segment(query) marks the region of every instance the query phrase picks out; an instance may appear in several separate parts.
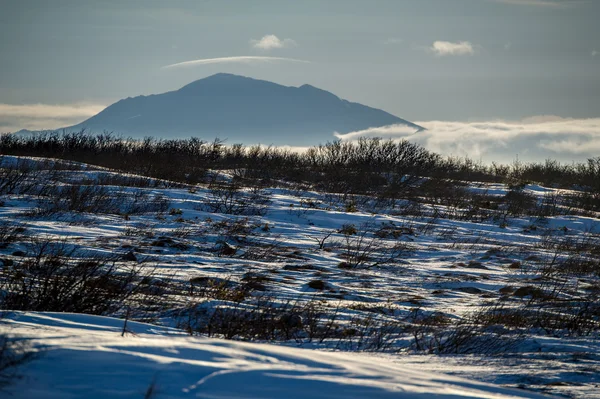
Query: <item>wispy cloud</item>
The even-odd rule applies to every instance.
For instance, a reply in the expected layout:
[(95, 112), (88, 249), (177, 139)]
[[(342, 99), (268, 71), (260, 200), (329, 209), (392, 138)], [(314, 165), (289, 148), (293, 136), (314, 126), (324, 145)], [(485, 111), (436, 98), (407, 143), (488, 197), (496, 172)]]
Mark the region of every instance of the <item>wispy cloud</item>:
[(215, 64), (240, 63), (243, 64), (262, 63), (277, 62), (286, 62), (309, 63), (309, 61), (297, 59), (281, 57), (259, 56), (235, 56), (231, 57), (210, 58), (193, 60), (172, 64), (162, 67), (164, 69), (170, 68), (187, 67), (202, 65)]
[(550, 7), (555, 8), (562, 8), (572, 6), (583, 2), (580, 0), (491, 0), (498, 3), (502, 3), (511, 5), (528, 6)]
[(595, 49), (591, 51), (591, 56), (594, 57), (595, 57), (600, 54), (597, 50), (596, 51)]
[(254, 39), (250, 40), (250, 44), (255, 48), (265, 51), (289, 47), (293, 47), (297, 45), (295, 41), (288, 38), (281, 40), (275, 35), (272, 34), (268, 35), (264, 35), (261, 39), (257, 40)]
[(474, 47), (470, 42), (466, 41), (457, 42), (439, 41), (435, 41), (429, 49), (433, 53), (438, 56), (465, 55), (469, 55), (474, 54)]
[(443, 154), (470, 158), (487, 162), (511, 162), (518, 155), (519, 159), (527, 161), (543, 161), (547, 159), (555, 159), (563, 162), (584, 161), (588, 158), (595, 157), (600, 153), (600, 118), (586, 119), (571, 119), (549, 115), (529, 118), (519, 121), (457, 122), (440, 121), (414, 122), (428, 129), (417, 133), (412, 129), (402, 125), (394, 125), (360, 131), (336, 136), (343, 140), (355, 140), (359, 137), (381, 137), (395, 139), (406, 139), (419, 144), (432, 151)]
[(76, 124), (100, 112), (106, 107), (105, 105), (80, 103), (74, 104), (53, 105), (47, 104), (29, 104), (17, 105), (0, 103), (0, 132), (10, 132), (22, 129), (38, 130), (53, 129), (64, 127)]

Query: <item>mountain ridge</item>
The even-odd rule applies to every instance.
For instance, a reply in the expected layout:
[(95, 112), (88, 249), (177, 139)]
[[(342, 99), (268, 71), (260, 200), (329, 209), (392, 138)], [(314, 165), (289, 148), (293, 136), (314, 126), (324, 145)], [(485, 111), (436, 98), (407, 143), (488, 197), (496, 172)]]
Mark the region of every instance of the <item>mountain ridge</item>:
[(331, 92), (306, 84), (297, 87), (281, 85), (273, 82), (225, 73), (219, 73), (189, 83), (178, 89), (159, 94), (144, 95), (122, 99), (112, 104), (96, 115), (80, 123), (63, 129), (69, 131), (108, 131), (134, 138), (153, 136), (166, 139), (196, 137), (211, 140), (217, 137), (233, 142), (252, 144), (258, 143), (281, 145), (311, 145), (334, 139), (334, 133), (345, 133), (393, 124), (404, 124), (418, 131), (424, 128), (382, 110), (342, 99)]

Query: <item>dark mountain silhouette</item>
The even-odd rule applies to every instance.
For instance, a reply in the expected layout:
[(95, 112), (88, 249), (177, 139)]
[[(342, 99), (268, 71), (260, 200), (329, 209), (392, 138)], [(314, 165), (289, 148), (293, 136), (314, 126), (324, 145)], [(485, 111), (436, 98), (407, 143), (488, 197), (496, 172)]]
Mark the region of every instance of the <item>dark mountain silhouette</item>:
[(419, 130), (423, 128), (381, 110), (343, 100), (331, 93), (309, 85), (289, 87), (265, 81), (229, 74), (220, 73), (191, 83), (178, 90), (161, 94), (128, 98), (114, 103), (98, 114), (79, 124), (65, 129), (71, 131), (85, 130), (93, 132), (108, 131), (137, 138), (152, 136), (162, 138), (188, 138), (192, 136), (207, 140), (217, 137), (227, 139), (228, 143), (292, 145), (310, 145), (334, 139), (333, 132), (344, 133), (392, 124), (405, 124)]

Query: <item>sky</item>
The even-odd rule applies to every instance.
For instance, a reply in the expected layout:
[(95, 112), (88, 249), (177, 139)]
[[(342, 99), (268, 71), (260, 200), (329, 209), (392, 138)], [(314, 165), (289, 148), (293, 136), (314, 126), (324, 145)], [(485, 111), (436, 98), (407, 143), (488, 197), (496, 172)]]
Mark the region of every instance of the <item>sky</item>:
[(332, 92), (340, 97), (382, 109), (413, 122), (442, 121), (473, 123), (488, 121), (521, 121), (540, 116), (578, 120), (600, 117), (600, 1), (594, 0), (284, 0), (171, 0), (115, 0), (93, 1), (63, 0), (0, 0), (0, 131), (55, 128), (80, 122), (121, 98), (173, 91), (192, 81), (223, 71), (298, 87), (306, 83)]

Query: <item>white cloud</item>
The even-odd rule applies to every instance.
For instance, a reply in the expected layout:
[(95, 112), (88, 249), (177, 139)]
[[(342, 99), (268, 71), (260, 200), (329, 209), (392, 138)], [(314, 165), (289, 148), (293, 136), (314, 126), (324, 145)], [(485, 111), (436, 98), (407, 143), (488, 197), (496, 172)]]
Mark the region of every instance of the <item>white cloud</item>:
[(474, 50), (473, 46), (470, 42), (466, 41), (457, 42), (439, 41), (435, 41), (429, 49), (433, 53), (438, 56), (461, 55), (469, 55), (474, 54)]
[(360, 131), (336, 136), (343, 140), (354, 140), (360, 137), (381, 137), (395, 139), (405, 139), (419, 144), (432, 151), (445, 155), (465, 157), (486, 162), (494, 161), (508, 163), (515, 159), (518, 153), (519, 159), (526, 161), (543, 161), (547, 159), (555, 159), (563, 162), (584, 161), (588, 158), (597, 157), (600, 152), (600, 118), (586, 119), (570, 119), (549, 115), (525, 118), (521, 121), (454, 122), (442, 121), (414, 122), (428, 129), (417, 133), (412, 129), (402, 125), (394, 125)]
[(22, 129), (38, 130), (55, 129), (76, 124), (100, 112), (106, 107), (105, 105), (81, 103), (73, 104), (54, 105), (46, 104), (31, 104), (17, 105), (0, 103), (0, 132), (10, 132)]
[[(600, 153), (600, 140), (596, 141), (583, 140), (577, 138), (573, 139), (566, 139), (558, 141), (553, 141), (545, 143), (540, 144), (541, 147), (555, 153), (580, 154), (589, 154), (593, 153), (597, 154)], [(593, 155), (588, 156), (593, 158)]]
[(546, 7), (561, 8), (568, 7), (582, 2), (579, 0), (491, 0), (498, 3), (502, 3), (511, 5), (530, 6), (537, 6)]
[(594, 57), (595, 57), (600, 54), (597, 50), (596, 51), (595, 49), (591, 51), (591, 56)]
[(202, 59), (188, 61), (172, 64), (162, 67), (164, 69), (169, 68), (186, 67), (211, 64), (228, 63), (241, 63), (245, 64), (273, 62), (290, 62), (309, 63), (309, 61), (297, 59), (280, 57), (258, 56), (235, 56), (231, 57), (226, 57)]
[(272, 34), (263, 36), (260, 40), (250, 40), (250, 44), (255, 48), (265, 51), (282, 48), (293, 47), (297, 45), (295, 41), (291, 39), (285, 39), (281, 40), (275, 35)]

